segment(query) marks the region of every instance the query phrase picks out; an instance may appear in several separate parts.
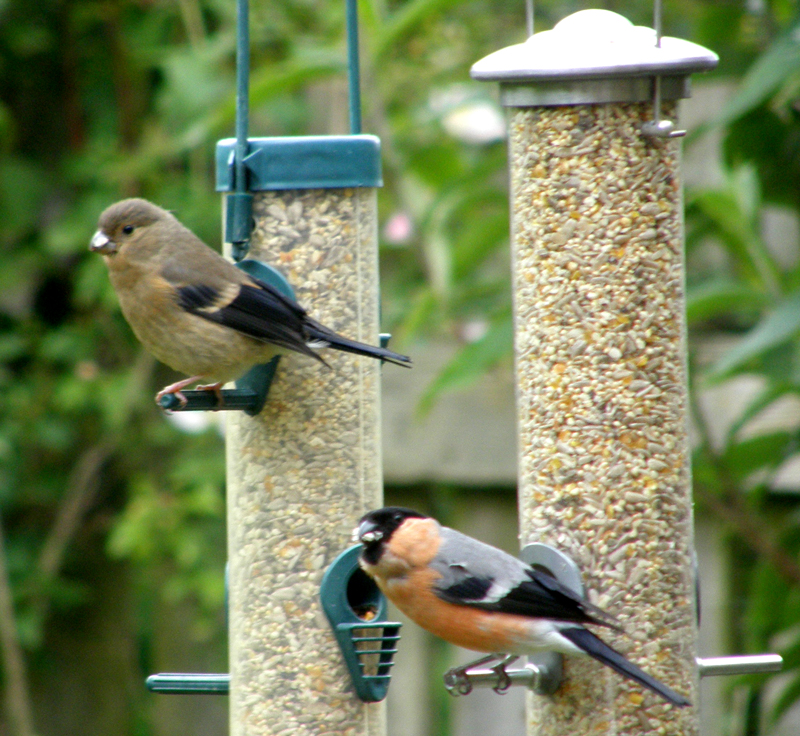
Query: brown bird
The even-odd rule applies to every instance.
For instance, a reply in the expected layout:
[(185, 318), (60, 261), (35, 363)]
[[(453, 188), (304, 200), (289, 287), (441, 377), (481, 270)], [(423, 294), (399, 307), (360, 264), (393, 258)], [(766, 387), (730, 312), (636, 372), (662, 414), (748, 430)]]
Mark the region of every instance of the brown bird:
[(240, 377), (251, 368), (289, 350), (305, 354), (327, 364), (314, 350), (326, 347), (383, 360), (409, 367), (412, 361), (407, 356), (345, 338), (310, 318), (301, 306), (266, 283), (248, 275), (207, 246), (169, 212), (144, 199), (126, 199), (109, 206), (99, 217), (98, 229), (90, 241), (90, 250), (103, 255), (124, 316), (140, 341), (159, 361), (191, 377), (163, 388), (155, 397), (158, 402), (165, 394), (174, 394), (185, 404), (181, 389), (201, 379), (212, 383), (198, 387), (219, 393), (222, 384)]

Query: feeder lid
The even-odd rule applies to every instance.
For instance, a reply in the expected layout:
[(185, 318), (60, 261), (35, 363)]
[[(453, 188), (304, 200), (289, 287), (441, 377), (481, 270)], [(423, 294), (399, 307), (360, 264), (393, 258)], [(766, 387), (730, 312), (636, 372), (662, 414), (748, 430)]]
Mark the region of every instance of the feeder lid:
[(476, 80), (509, 82), (542, 81), (653, 76), (684, 76), (694, 72), (712, 69), (718, 64), (718, 56), (700, 45), (674, 37), (662, 37), (657, 47), (655, 29), (635, 25), (619, 14), (601, 9), (590, 9), (577, 12), (561, 20), (552, 30), (536, 33), (523, 43), (501, 49), (476, 62), (471, 69), (471, 76)]

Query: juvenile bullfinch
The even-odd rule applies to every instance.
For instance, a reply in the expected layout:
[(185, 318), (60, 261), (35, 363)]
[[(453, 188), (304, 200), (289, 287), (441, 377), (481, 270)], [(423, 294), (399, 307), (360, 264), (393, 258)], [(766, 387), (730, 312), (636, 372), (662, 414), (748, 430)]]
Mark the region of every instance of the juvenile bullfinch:
[(222, 384), (243, 376), (250, 368), (290, 349), (326, 363), (314, 350), (326, 347), (410, 366), (409, 357), (342, 337), (310, 318), (301, 306), (264, 282), (250, 276), (212, 250), (167, 211), (143, 199), (132, 198), (112, 204), (100, 216), (98, 228), (90, 243), (90, 250), (103, 255), (124, 316), (145, 348), (163, 363), (193, 377), (164, 388), (156, 398), (172, 392), (181, 398), (180, 390), (200, 379), (213, 383), (203, 387), (217, 392)]
[(394, 604), (420, 626), (451, 643), (472, 650), (500, 655), (525, 655), (544, 650), (573, 654), (587, 654), (677, 706), (690, 705), (687, 699), (648, 675), (588, 630), (584, 623), (619, 629), (611, 615), (578, 596), (549, 575), (532, 568), (513, 556), (440, 524), (432, 518), (405, 508), (387, 507), (366, 513), (352, 536), (363, 545), (359, 560), (362, 568)]

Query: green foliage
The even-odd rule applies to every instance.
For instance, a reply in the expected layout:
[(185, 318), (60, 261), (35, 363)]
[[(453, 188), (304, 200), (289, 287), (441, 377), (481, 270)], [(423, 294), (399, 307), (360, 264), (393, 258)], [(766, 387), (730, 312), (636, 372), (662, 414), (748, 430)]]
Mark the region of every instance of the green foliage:
[[(777, 303), (774, 308), (767, 312), (754, 328), (721, 358), (715, 365), (710, 373), (709, 378), (716, 380), (729, 376), (736, 371), (756, 365), (764, 370), (763, 361), (769, 361), (773, 357), (772, 350), (793, 342), (800, 333), (800, 293), (793, 293)], [(786, 361), (783, 366), (794, 374), (794, 367), (791, 361)]]
[(748, 70), (742, 80), (737, 93), (714, 122), (718, 126), (729, 125), (759, 107), (774, 100), (779, 103), (785, 101), (797, 84), (800, 71), (800, 41), (797, 37), (795, 28), (790, 27), (770, 45)]
[(748, 319), (756, 312), (766, 305), (768, 300), (761, 289), (750, 287), (738, 281), (727, 278), (710, 278), (693, 285), (687, 292), (687, 320), (690, 325), (701, 324), (728, 317)]
[(478, 378), (483, 376), (502, 360), (508, 357), (513, 347), (513, 331), (510, 316), (506, 313), (500, 313), (488, 326), (484, 335), (476, 341), (470, 343), (449, 362), (429, 386), (420, 400), (419, 408), (423, 413), (430, 409), (435, 399), (442, 391), (458, 389), (470, 385)]

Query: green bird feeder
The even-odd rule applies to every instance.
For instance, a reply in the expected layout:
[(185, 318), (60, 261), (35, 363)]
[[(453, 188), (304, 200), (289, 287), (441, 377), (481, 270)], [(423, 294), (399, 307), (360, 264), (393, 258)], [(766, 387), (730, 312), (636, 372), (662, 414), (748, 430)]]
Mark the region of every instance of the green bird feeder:
[(321, 583), (320, 594), (323, 609), (330, 623), (349, 671), (357, 695), (363, 702), (376, 702), (385, 698), (390, 684), (390, 673), (399, 640), (400, 623), (388, 621), (386, 617), (387, 601), (376, 585), (359, 566), (358, 561), (361, 546), (357, 545), (340, 554), (327, 570)]

